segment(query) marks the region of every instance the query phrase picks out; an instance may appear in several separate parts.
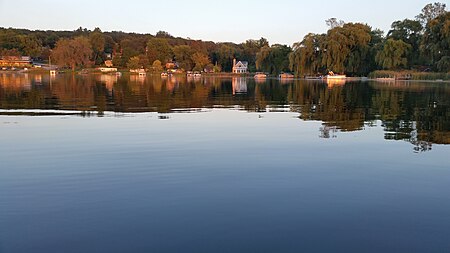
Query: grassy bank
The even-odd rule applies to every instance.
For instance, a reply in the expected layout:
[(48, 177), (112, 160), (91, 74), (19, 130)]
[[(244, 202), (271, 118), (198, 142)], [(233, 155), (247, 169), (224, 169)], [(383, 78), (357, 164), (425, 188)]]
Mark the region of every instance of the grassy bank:
[(445, 73), (427, 72), (405, 71), (394, 71), (380, 70), (378, 71), (374, 71), (369, 74), (369, 78), (373, 79), (380, 78), (394, 78), (399, 79), (420, 80), (450, 80), (450, 73)]

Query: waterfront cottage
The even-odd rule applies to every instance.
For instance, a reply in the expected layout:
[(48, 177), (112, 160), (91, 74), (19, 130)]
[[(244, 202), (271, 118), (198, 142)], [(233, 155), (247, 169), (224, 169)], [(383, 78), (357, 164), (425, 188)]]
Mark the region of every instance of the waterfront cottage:
[(246, 61), (236, 61), (236, 59), (233, 59), (233, 66), (232, 71), (234, 74), (238, 74), (247, 73), (248, 69), (248, 62)]
[(32, 61), (31, 57), (27, 56), (0, 56), (0, 66), (3, 67), (17, 67), (21, 68), (26, 67), (31, 67), (32, 65)]

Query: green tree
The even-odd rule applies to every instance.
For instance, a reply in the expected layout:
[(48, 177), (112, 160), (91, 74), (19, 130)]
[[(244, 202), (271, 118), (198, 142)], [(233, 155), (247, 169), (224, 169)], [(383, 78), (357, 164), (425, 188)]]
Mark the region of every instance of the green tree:
[(395, 69), (401, 67), (407, 67), (407, 56), (412, 46), (406, 43), (401, 40), (388, 39), (384, 45), (383, 50), (379, 52), (376, 56), (376, 61), (382, 68), (387, 69)]
[(289, 71), (289, 55), (292, 51), (291, 48), (285, 45), (275, 44), (270, 47), (266, 46), (262, 47), (257, 54), (256, 59), (256, 65), (257, 69), (275, 75), (285, 71)]
[(140, 57), (138, 56), (134, 56), (130, 58), (127, 63), (127, 68), (131, 70), (140, 69), (141, 67), (140, 61)]
[(391, 28), (387, 35), (387, 39), (401, 40), (411, 45), (412, 49), (409, 55), (408, 62), (411, 64), (421, 64), (420, 53), (420, 43), (422, 39), (422, 32), (423, 28), (420, 22), (413, 20), (405, 19), (401, 21), (396, 21), (392, 23)]
[(194, 61), (193, 63), (192, 57), (194, 53), (190, 46), (186, 45), (179, 45), (181, 46), (176, 46), (173, 48), (174, 56), (175, 54), (175, 59), (178, 63), (181, 68), (185, 70), (192, 70), (194, 66)]
[(268, 71), (269, 68), (270, 70), (270, 60), (271, 48), (268, 46), (263, 46), (257, 54), (256, 57), (256, 69), (259, 70)]
[(41, 53), (43, 48), (42, 43), (42, 42), (33, 35), (24, 35), (20, 36), (20, 42), (21, 46), (20, 47), (23, 54), (36, 58), (36, 57), (40, 56)]
[(420, 14), (416, 16), (416, 19), (421, 22), (424, 27), (432, 20), (446, 13), (446, 4), (437, 2), (435, 3), (431, 3), (426, 5), (422, 10)]
[(433, 66), (436, 70), (446, 72), (450, 70), (445, 66), (448, 66), (448, 57), (450, 54), (450, 12), (446, 12), (446, 13), (430, 21), (427, 25), (424, 33), (422, 42), (421, 47), (423, 53), (428, 59), (429, 64)]
[(104, 36), (99, 28), (96, 28), (89, 36), (90, 43), (94, 53), (93, 59), (96, 64), (101, 64), (103, 61), (103, 57), (102, 57), (104, 52), (106, 40)]
[(217, 53), (217, 60), (218, 62), (221, 66), (223, 71), (231, 71), (232, 69), (232, 65), (233, 59), (237, 57), (238, 53), (238, 50), (234, 47), (228, 43), (224, 43), (220, 45), (220, 46)]
[(289, 56), (290, 68), (294, 72), (296, 76), (311, 75), (316, 74), (322, 70), (322, 64), (323, 50), (321, 47), (326, 36), (327, 35), (322, 35), (310, 33), (311, 34), (306, 35), (301, 42), (294, 43), (292, 52)]
[(269, 46), (269, 45), (268, 41), (264, 38), (259, 39), (261, 40), (256, 40), (250, 39), (245, 42), (241, 44), (242, 50), (242, 51), (241, 55), (242, 59), (247, 61), (249, 65), (248, 64), (249, 71), (255, 71), (256, 69), (256, 56), (260, 49), (265, 46)]
[(323, 50), (322, 64), (328, 69), (340, 73), (344, 72), (349, 69), (346, 66), (350, 66), (350, 71), (354, 72), (359, 68), (361, 64), (364, 64), (367, 49), (371, 39), (371, 28), (367, 25), (356, 23), (344, 24), (342, 27), (336, 27), (329, 30), (323, 42), (321, 47)]
[(89, 41), (86, 37), (77, 37), (73, 39), (60, 39), (56, 44), (55, 48), (52, 52), (51, 57), (55, 62), (61, 66), (67, 67), (71, 67), (74, 72), (76, 67), (88, 64), (90, 58), (92, 54), (92, 50)]

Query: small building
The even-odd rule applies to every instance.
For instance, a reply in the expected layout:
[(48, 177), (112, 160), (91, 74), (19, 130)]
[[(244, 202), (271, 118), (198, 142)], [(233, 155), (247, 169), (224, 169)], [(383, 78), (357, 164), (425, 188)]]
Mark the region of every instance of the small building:
[(247, 73), (248, 71), (248, 62), (246, 61), (236, 61), (236, 59), (233, 59), (233, 64), (232, 73), (236, 74), (240, 74)]
[(0, 56), (0, 67), (12, 67), (25, 68), (32, 67), (32, 60), (30, 56)]

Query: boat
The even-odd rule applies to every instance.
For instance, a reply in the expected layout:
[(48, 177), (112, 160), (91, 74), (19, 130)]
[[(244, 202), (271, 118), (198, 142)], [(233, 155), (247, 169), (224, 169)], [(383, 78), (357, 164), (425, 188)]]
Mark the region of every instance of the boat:
[(308, 80), (322, 80), (323, 78), (323, 76), (305, 76), (305, 79)]
[(202, 76), (203, 75), (199, 72), (194, 72), (193, 76), (196, 78), (198, 78)]
[(340, 75), (336, 74), (332, 71), (330, 71), (326, 77), (326, 79), (346, 79), (346, 75)]
[(281, 73), (279, 76), (280, 79), (293, 79), (294, 77), (294, 75), (289, 73)]
[(169, 74), (166, 72), (162, 72), (161, 75), (161, 77), (168, 77)]
[(386, 82), (396, 81), (396, 78), (394, 77), (390, 77), (386, 78), (378, 78), (374, 79), (377, 81)]
[(191, 71), (187, 71), (186, 75), (188, 76), (186, 77), (194, 77), (194, 73)]
[(267, 77), (267, 75), (266, 74), (261, 72), (257, 72), (254, 76), (255, 79), (266, 79)]

